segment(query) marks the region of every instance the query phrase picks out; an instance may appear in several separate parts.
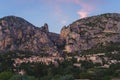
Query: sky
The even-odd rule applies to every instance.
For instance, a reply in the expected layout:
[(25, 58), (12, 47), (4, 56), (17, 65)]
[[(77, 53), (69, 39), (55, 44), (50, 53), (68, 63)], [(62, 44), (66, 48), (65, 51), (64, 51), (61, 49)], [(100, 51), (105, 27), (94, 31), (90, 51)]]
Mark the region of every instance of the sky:
[(64, 26), (66, 26), (79, 19), (80, 19), (91, 16), (107, 13), (120, 13), (120, 0), (0, 0), (0, 18), (5, 17), (3, 16), (8, 16), (12, 15), (16, 16), (21, 17), (28, 21), (34, 25), (38, 27), (40, 27), (44, 25), (44, 23), (47, 23), (49, 26), (49, 31), (51, 32), (60, 33), (61, 28)]

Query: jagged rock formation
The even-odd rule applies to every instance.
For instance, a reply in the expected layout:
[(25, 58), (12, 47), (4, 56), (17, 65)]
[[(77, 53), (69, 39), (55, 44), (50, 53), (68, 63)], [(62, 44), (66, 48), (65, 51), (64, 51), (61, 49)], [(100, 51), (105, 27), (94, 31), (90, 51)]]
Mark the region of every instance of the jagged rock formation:
[(120, 42), (120, 14), (115, 13), (111, 14), (113, 13), (107, 13), (109, 14), (104, 14), (96, 16), (85, 18), (78, 20), (66, 27), (63, 27), (61, 31), (61, 37), (66, 41), (65, 50), (68, 52), (72, 52), (76, 51), (89, 49), (93, 47), (95, 47), (99, 45), (105, 45), (106, 43), (113, 42)]
[(62, 53), (62, 51), (72, 52), (77, 51), (91, 49), (91, 48), (103, 45), (106, 45), (107, 43), (116, 42), (120, 42), (120, 14), (114, 13), (107, 13), (109, 14), (104, 14), (96, 16), (85, 18), (78, 20), (74, 22), (68, 26), (63, 27), (60, 34), (53, 33), (49, 32), (48, 26), (46, 23), (40, 28), (35, 26), (31, 24), (25, 20), (21, 18), (13, 16), (8, 16), (0, 19), (0, 51), (19, 50), (27, 51), (25, 50), (32, 51), (38, 53), (46, 53), (54, 55), (54, 56), (59, 53)]
[[(58, 53), (57, 48), (57, 47), (54, 42), (56, 42), (58, 39), (59, 41), (59, 35), (54, 34), (56, 33), (50, 33), (48, 29), (48, 25), (46, 24), (42, 27), (40, 28), (36, 27), (25, 20), (19, 17), (11, 16), (6, 16), (8, 17), (1, 18), (0, 21), (0, 51), (18, 50), (28, 51), (32, 51), (38, 53), (43, 53), (56, 54)], [(53, 38), (50, 36), (55, 36), (53, 35), (57, 35), (55, 37), (57, 37), (57, 40), (53, 37)]]

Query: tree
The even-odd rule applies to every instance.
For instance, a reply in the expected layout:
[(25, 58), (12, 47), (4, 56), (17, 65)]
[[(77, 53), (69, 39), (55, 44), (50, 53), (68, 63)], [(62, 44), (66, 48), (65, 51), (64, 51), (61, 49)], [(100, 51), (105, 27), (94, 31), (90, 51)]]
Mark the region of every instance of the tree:
[(74, 80), (74, 79), (73, 75), (67, 75), (63, 76), (59, 76), (55, 78), (51, 79), (54, 80)]
[(81, 67), (85, 69), (93, 68), (94, 66), (93, 62), (91, 61), (81, 61)]
[(39, 80), (37, 79), (36, 78), (32, 76), (22, 75), (15, 75), (11, 77), (10, 80)]
[(13, 75), (13, 73), (12, 72), (8, 72), (4, 71), (5, 72), (0, 73), (0, 80), (9, 80)]
[(74, 80), (74, 79), (73, 75), (67, 75), (60, 77), (60, 79), (58, 80)]
[(79, 77), (82, 79), (87, 79), (85, 78), (90, 79), (92, 75), (92, 74), (87, 72), (83, 72), (79, 74)]

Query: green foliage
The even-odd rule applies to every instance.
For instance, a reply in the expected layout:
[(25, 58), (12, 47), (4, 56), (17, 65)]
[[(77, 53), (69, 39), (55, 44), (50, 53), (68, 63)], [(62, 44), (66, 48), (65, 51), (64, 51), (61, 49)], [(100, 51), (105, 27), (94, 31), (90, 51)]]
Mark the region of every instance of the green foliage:
[(107, 57), (114, 60), (120, 60), (120, 52), (116, 53), (118, 54), (106, 53), (106, 55)]
[(102, 80), (111, 80), (112, 78), (112, 76), (106, 76), (102, 78), (100, 79)]
[(13, 62), (13, 61), (10, 55), (8, 54), (3, 54), (5, 55), (0, 55), (1, 59), (0, 65), (1, 63), (0, 67), (0, 69), (1, 67), (0, 72), (7, 71), (11, 71), (13, 68), (13, 64), (12, 66)]
[(60, 79), (58, 80), (74, 80), (74, 79), (73, 75), (67, 75), (60, 77)]
[(24, 75), (23, 76), (21, 75), (15, 75), (11, 77), (10, 80), (39, 80), (35, 78), (36, 77)]
[(107, 43), (106, 41), (106, 45), (103, 45), (103, 43), (99, 43), (99, 44), (92, 48), (81, 52), (81, 54), (85, 55), (90, 54), (104, 53), (106, 53), (111, 52), (117, 50), (115, 51), (120, 51), (120, 43), (118, 42), (115, 43), (111, 42)]
[(60, 76), (56, 78), (55, 78), (51, 80), (74, 80), (74, 79), (73, 75), (67, 75), (63, 76)]
[(24, 64), (20, 64), (22, 65), (18, 68), (21, 69), (25, 70), (27, 74), (33, 76), (38, 77), (42, 77), (47, 75), (48, 73), (48, 66), (44, 64), (38, 63), (22, 63)]
[[(16, 69), (17, 71), (15, 72), (13, 70), (15, 67), (13, 67), (13, 59), (17, 57), (22, 58), (31, 56), (31, 53), (30, 55), (26, 55), (24, 51), (20, 56), (20, 53), (16, 53), (8, 52), (8, 53), (0, 55), (0, 80), (34, 80), (68, 80), (81, 79), (85, 79), (87, 78), (91, 80), (110, 80), (115, 77), (115, 78), (119, 78), (120, 76), (120, 63), (111, 64), (110, 67), (111, 68), (104, 69), (99, 67), (103, 65), (100, 63), (94, 63), (91, 61), (86, 60), (84, 61), (77, 62), (77, 60), (73, 57), (77, 55), (78, 56), (87, 55), (85, 54), (78, 54), (78, 52), (73, 53), (69, 54), (65, 54), (64, 56), (65, 60), (63, 62), (59, 62), (58, 60), (59, 66), (57, 67), (56, 68), (53, 64), (47, 65), (40, 63), (22, 63), (20, 66), (16, 67)], [(112, 59), (120, 60), (120, 52), (119, 48), (120, 43), (115, 43), (115, 44), (111, 42), (112, 43), (108, 43), (106, 46), (98, 45), (101, 47), (97, 47), (89, 50), (84, 51), (88, 54), (92, 54), (100, 52), (106, 52), (105, 57)], [(26, 74), (27, 75), (16, 75), (16, 72), (18, 71), (22, 69), (23, 70), (25, 70)], [(77, 67), (72, 64), (77, 63), (82, 65), (79, 67)], [(67, 60), (66, 57), (69, 56), (73, 58), (71, 60)], [(113, 52), (115, 50), (119, 53), (115, 54), (112, 54), (112, 50)], [(102, 59), (103, 56), (99, 57)], [(82, 52), (80, 53), (84, 53), (84, 52)]]
[(9, 80), (13, 75), (13, 73), (11, 72), (5, 72), (7, 71), (0, 73), (0, 80)]
[(93, 68), (94, 66), (93, 62), (91, 61), (81, 61), (80, 64), (81, 62), (81, 67), (83, 67), (85, 69)]
[(79, 75), (80, 78), (83, 79), (90, 79), (92, 75), (91, 73), (85, 72), (81, 72)]
[(41, 80), (50, 80), (54, 77), (51, 75), (46, 75), (48, 76), (44, 76), (39, 79)]
[(13, 73), (14, 65), (13, 67), (14, 59), (17, 58), (22, 58), (26, 57), (26, 58), (31, 56), (33, 53), (29, 51), (9, 51), (1, 53), (0, 54), (0, 72), (7, 71), (12, 71)]

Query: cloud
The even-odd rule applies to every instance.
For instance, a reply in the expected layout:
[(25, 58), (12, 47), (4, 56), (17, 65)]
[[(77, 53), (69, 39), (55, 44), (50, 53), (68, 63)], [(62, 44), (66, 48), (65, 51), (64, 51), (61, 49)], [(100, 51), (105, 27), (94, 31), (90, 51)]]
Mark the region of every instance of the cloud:
[[(34, 0), (30, 0), (31, 3), (35, 3), (35, 2), (38, 3), (43, 3), (41, 4), (45, 6), (44, 7), (50, 6), (49, 7), (50, 13), (48, 14), (54, 18), (52, 19), (55, 19), (60, 22), (60, 23), (65, 24), (69, 21), (70, 21), (71, 15), (70, 17), (71, 13), (68, 12), (72, 12), (68, 9), (67, 11), (65, 7), (65, 10), (64, 8), (67, 4), (67, 7), (70, 6), (70, 8), (74, 8), (70, 10), (73, 10), (75, 8), (76, 9), (77, 7), (77, 10), (74, 10), (74, 16), (76, 13), (79, 17), (80, 18), (85, 18), (86, 17), (93, 12), (94, 12), (94, 11), (96, 8), (97, 4), (99, 4), (98, 0), (48, 0), (40, 1), (42, 0), (37, 0), (34, 2)], [(24, 2), (25, 4), (27, 0), (25, 0)]]
[(100, 5), (104, 2), (96, 0), (78, 0), (80, 1), (76, 4), (78, 4), (82, 7), (77, 11), (77, 15), (78, 14), (80, 18), (84, 18), (88, 16), (90, 14), (94, 12), (98, 7)]
[(88, 16), (88, 12), (83, 10), (78, 11), (77, 13), (80, 17), (81, 18), (87, 17)]
[(88, 15), (94, 11), (96, 6), (92, 3), (86, 2), (81, 1), (80, 3), (79, 1), (79, 4), (81, 7), (80, 11), (79, 9), (77, 13), (78, 14), (80, 18), (84, 18), (88, 16)]
[(100, 4), (100, 1), (96, 0), (61, 0), (61, 2), (68, 3), (73, 3), (77, 5), (78, 6), (80, 6), (80, 8), (76, 13), (78, 14), (80, 18), (82, 18), (86, 17), (95, 10), (98, 4)]
[[(90, 0), (72, 0), (73, 2), (81, 7), (76, 13), (78, 14), (80, 18), (84, 18), (88, 16), (88, 14), (89, 14), (94, 11), (95, 7), (94, 2)], [(94, 1), (95, 1), (96, 0), (94, 0)]]
[(64, 25), (68, 22), (70, 17), (68, 12), (62, 7), (63, 5), (66, 6), (64, 5), (74, 6), (72, 5), (80, 7), (76, 12), (73, 12), (79, 16), (79, 18), (85, 18), (86, 17), (94, 11), (96, 6), (96, 3), (98, 3), (97, 0), (56, 0), (52, 2), (53, 1), (49, 0), (46, 2), (53, 7), (53, 14), (52, 14), (55, 19), (56, 17), (59, 22), (60, 20), (60, 23)]

